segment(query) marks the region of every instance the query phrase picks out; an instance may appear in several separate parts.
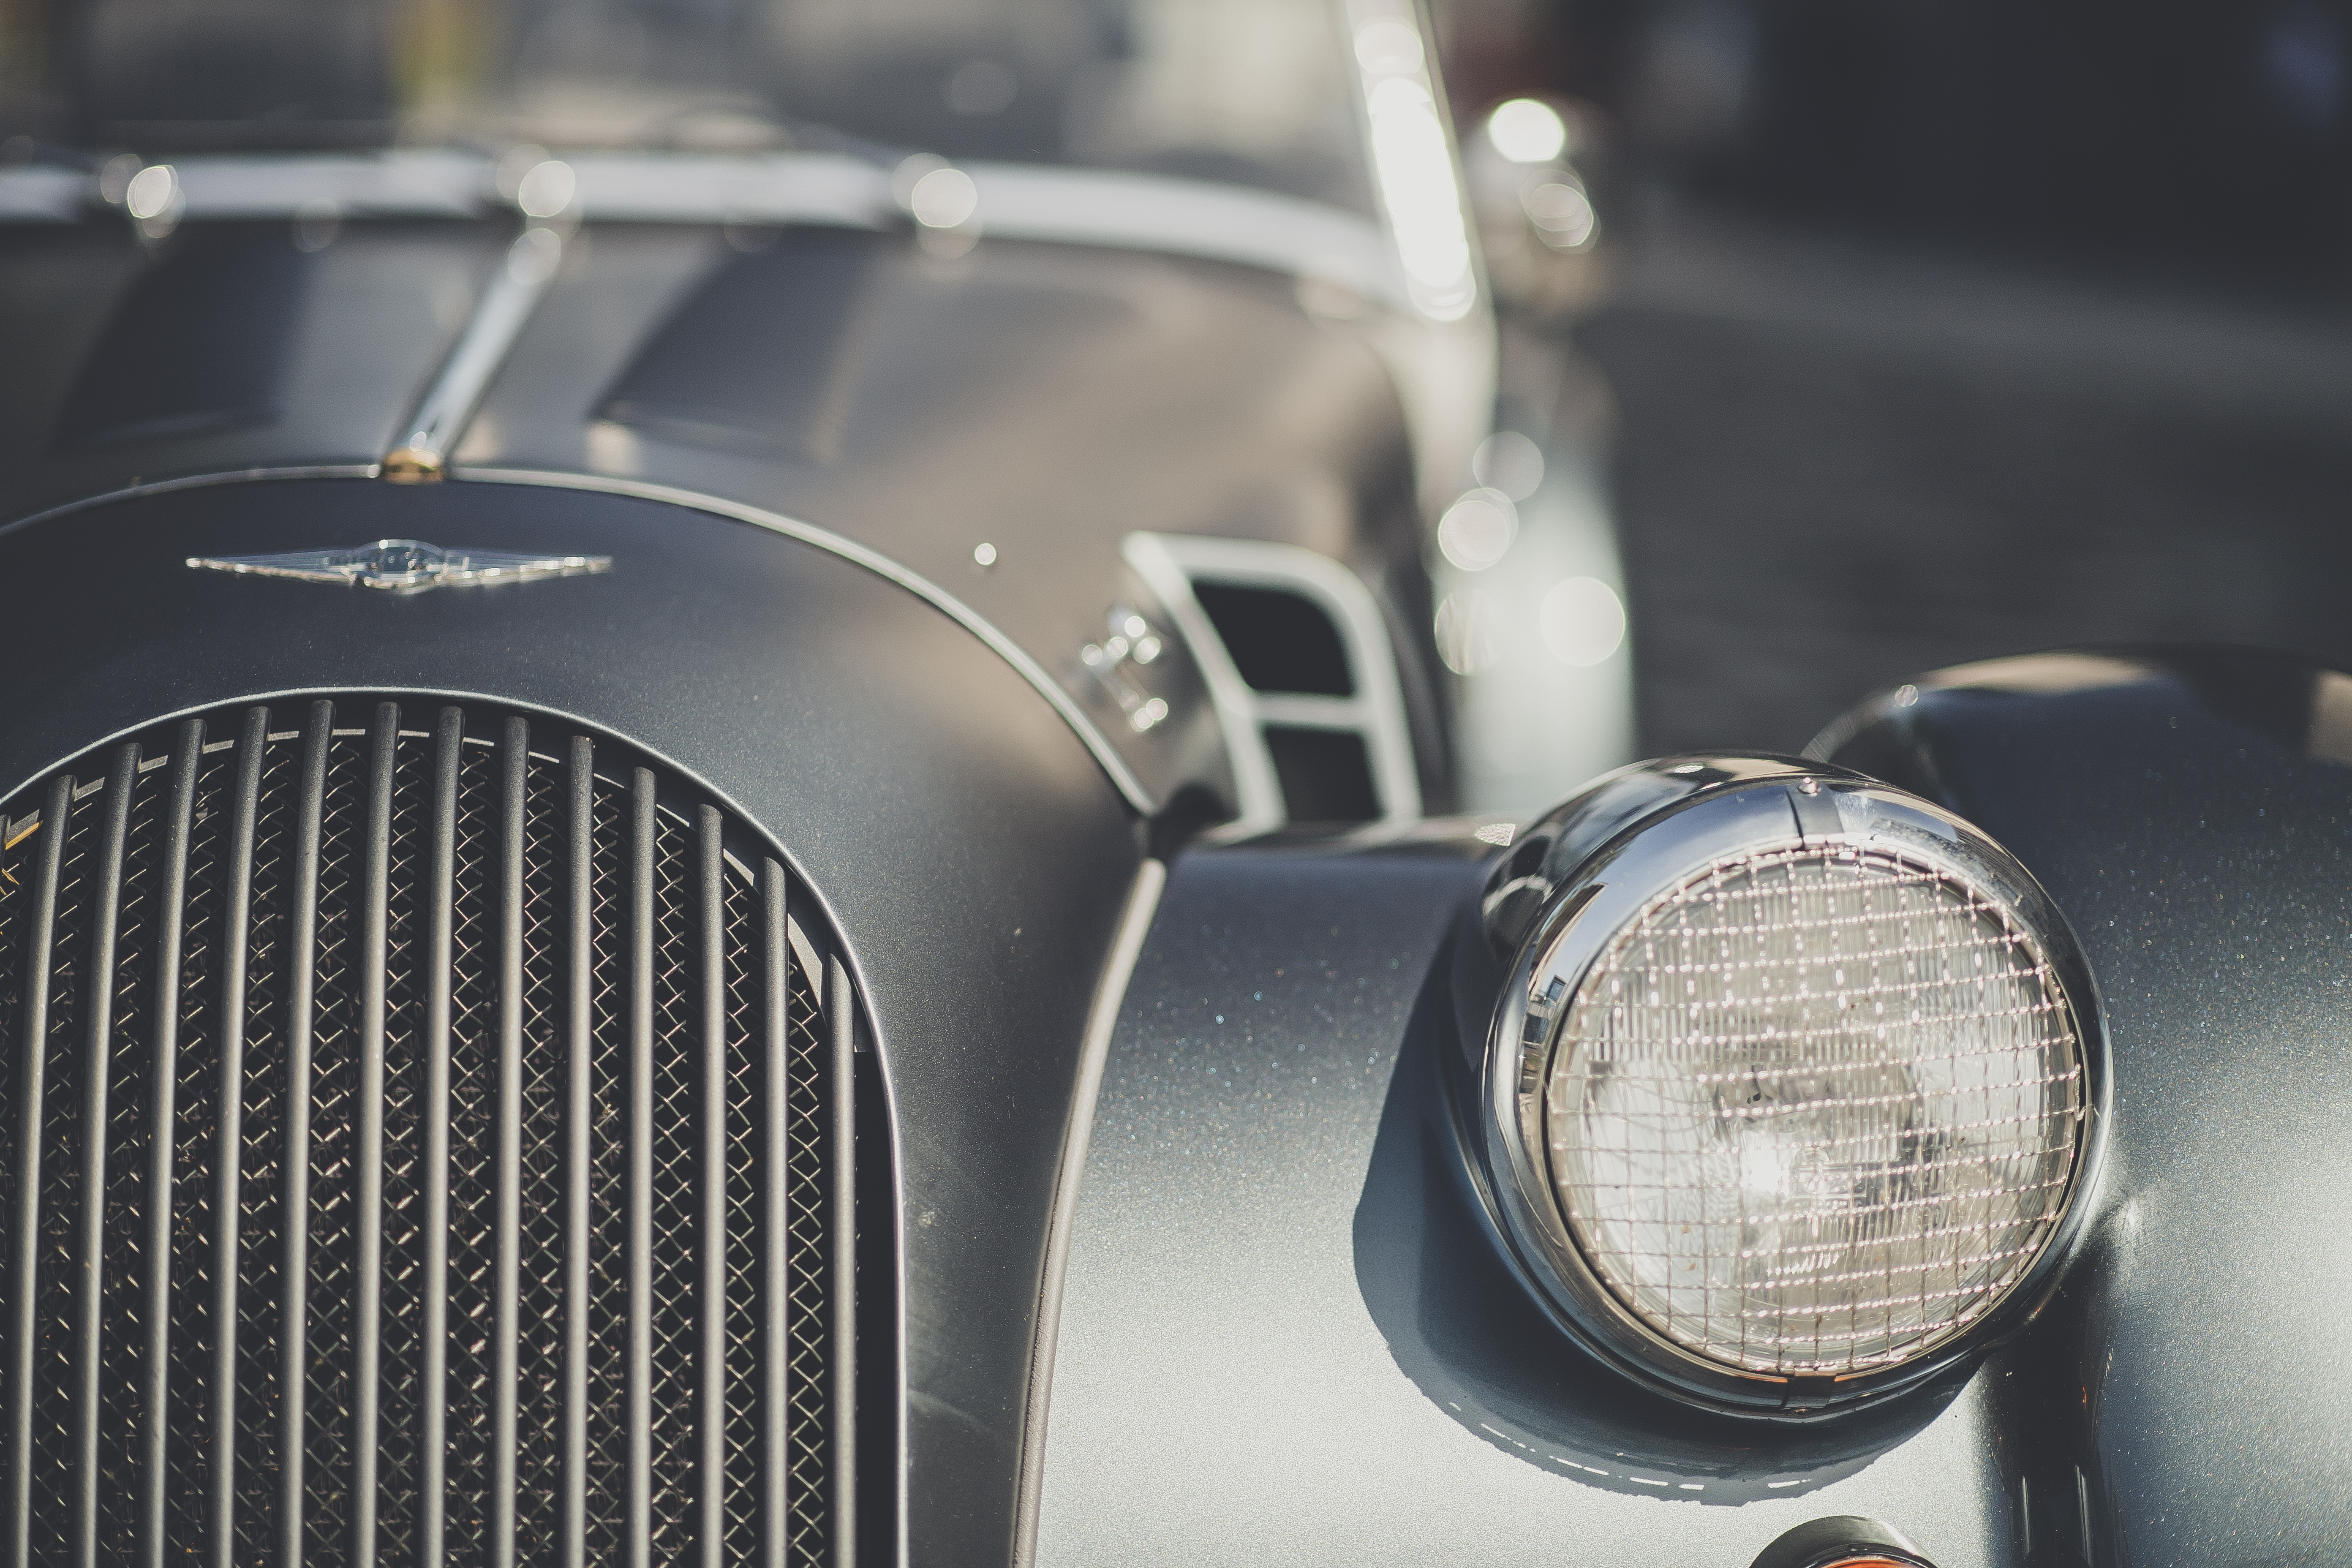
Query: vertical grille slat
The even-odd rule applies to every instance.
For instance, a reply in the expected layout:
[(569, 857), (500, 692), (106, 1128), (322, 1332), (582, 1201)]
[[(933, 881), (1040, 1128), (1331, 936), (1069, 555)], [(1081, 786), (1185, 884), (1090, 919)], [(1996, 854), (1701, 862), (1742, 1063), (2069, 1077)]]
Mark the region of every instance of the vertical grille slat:
[(245, 972), (238, 992), (223, 1002), (239, 1018), (245, 1068), (236, 1089), (243, 1142), (230, 1149), (240, 1173), (234, 1268), (236, 1294), (234, 1507), (228, 1517), (237, 1563), (264, 1563), (281, 1553), (285, 1531), (300, 1525), (281, 1521), (285, 1500), (278, 1444), (284, 1434), (280, 1394), (287, 1212), (285, 1203), (290, 1112), (288, 1102), (289, 1007), (292, 988), (291, 923), (297, 846), (294, 841), (305, 763), (303, 747), (278, 742), (267, 733), (268, 712), (257, 716), (265, 734), (258, 762), (258, 805), (268, 809), (253, 842)]
[(495, 1109), (497, 1131), (494, 1171), (493, 1290), (490, 1372), (491, 1437), (490, 1512), (487, 1556), (493, 1568), (515, 1568), (518, 1449), (519, 1265), (523, 1076), (525, 860), (529, 775), (529, 726), (517, 718), (505, 725), (500, 752), (499, 980)]
[(71, 836), (76, 780), (68, 773), (52, 779), (40, 819), (34, 903), (23, 939), (29, 950), (24, 967), (24, 1000), (14, 1043), (21, 1062), (17, 1089), (16, 1162), (11, 1262), (7, 1436), (9, 1562), (16, 1568), (31, 1563), (35, 1517), (33, 1479), (39, 1458), (36, 1445), (36, 1374), (42, 1334), (40, 1260), (44, 1237), (45, 1147), (48, 1138), (47, 1060), (51, 1032), (56, 951), (64, 864)]
[(786, 932), (788, 886), (782, 867), (772, 859), (761, 862), (760, 879), (761, 911), (760, 943), (761, 1004), (759, 1042), (764, 1107), (761, 1225), (761, 1373), (762, 1417), (758, 1493), (761, 1568), (784, 1568), (792, 1533), (789, 1507), (790, 1366), (792, 1349), (788, 1314), (792, 1262), (790, 1154), (790, 953)]
[(370, 740), (368, 795), (358, 960), (359, 1005), (354, 1162), (356, 1256), (353, 1275), (351, 1396), (349, 1568), (373, 1568), (375, 1553), (380, 1415), (380, 1351), (383, 1331), (384, 1101), (386, 1069), (386, 974), (389, 943), (392, 818), (399, 716), (396, 705), (379, 705)]
[(302, 1212), (308, 1271), (301, 1333), (294, 1342), (304, 1346), (302, 1525), (305, 1554), (313, 1562), (337, 1562), (349, 1554), (354, 1470), (358, 1287), (358, 1140), (362, 1070), (359, 1002), (374, 966), (365, 961), (366, 821), (371, 783), (366, 731), (329, 731), (329, 771), (319, 837), (312, 1015), (309, 1053), (308, 1205)]
[(138, 1487), (140, 1409), (152, 1334), (145, 1309), (146, 1230), (152, 1170), (145, 1144), (152, 1127), (153, 970), (157, 943), (156, 909), (166, 790), (158, 770), (168, 764), (168, 743), (152, 759), (144, 746), (120, 798), (129, 802), (119, 867), (108, 867), (101, 853), (97, 891), (101, 908), (113, 910), (114, 940), (108, 965), (92, 964), (92, 988), (107, 994), (105, 1105), (102, 1121), (104, 1194), (99, 1216), (97, 1454), (102, 1483), (97, 1489), (93, 1544), (99, 1561), (123, 1563), (134, 1554), (139, 1531)]
[[(236, 760), (227, 748), (205, 749), (195, 750), (185, 871), (177, 904), (178, 974), (173, 985), (158, 972), (158, 1001), (174, 994), (170, 1124), (152, 1117), (151, 1127), (169, 1140), (170, 1198), (163, 1309), (166, 1315), (163, 1426), (166, 1433), (205, 1433), (210, 1418), (210, 1357), (215, 1315), (211, 1286), (216, 1253), (212, 1217), (223, 1110), (217, 1066), (224, 1019), (219, 994), (223, 889)], [(206, 1535), (206, 1508), (211, 1471), (226, 1464), (206, 1442), (163, 1444), (162, 1561), (200, 1562)]]
[(633, 773), (630, 795), (630, 953), (627, 1057), (627, 1309), (625, 1390), (626, 1458), (623, 1568), (648, 1568), (651, 1552), (651, 1472), (653, 1447), (653, 1300), (655, 1048), (656, 783), (649, 769)]
[(79, 1129), (81, 1145), (70, 1384), (73, 1431), (68, 1473), (69, 1524), (68, 1561), (77, 1568), (95, 1568), (100, 1553), (100, 1453), (101, 1443), (106, 1254), (107, 1157), (111, 1131), (109, 1110), (115, 1051), (113, 1035), (116, 960), (121, 931), (121, 883), (140, 753), (135, 743), (118, 749), (107, 783), (94, 896), (96, 914), (85, 981), (85, 1044)]
[(680, 778), (562, 724), (371, 693), (305, 700), (289, 712), (250, 706), (160, 723), (0, 804), (0, 1563), (398, 1568), (598, 1563), (792, 1565), (849, 1563), (852, 1174), (849, 987), (793, 922), (802, 895), (781, 859)]
[(206, 1539), (210, 1568), (236, 1568), (237, 1407), (241, 1315), (238, 1310), (243, 1185), (246, 1007), (253, 925), (254, 864), (269, 714), (264, 707), (247, 711), (236, 746), (235, 791), (227, 808), (232, 813), (221, 937), (220, 1032), (215, 1180), (208, 1447), (213, 1470), (207, 1501)]
[(245, 716), (249, 747), (237, 760), (241, 789), (248, 781), (255, 794), (249, 857), (231, 891), (243, 894), (243, 930), (234, 973), (225, 979), (219, 1004), (236, 1038), (235, 1075), (223, 1074), (237, 1137), (220, 1145), (226, 1181), (233, 1179), (235, 1205), (217, 1221), (228, 1248), (215, 1289), (233, 1329), (215, 1352), (230, 1381), (230, 1397), (218, 1413), (233, 1444), (215, 1489), (226, 1491), (226, 1506), (214, 1523), (224, 1564), (266, 1563), (276, 1560), (279, 1550), (278, 1379), (283, 1367), (278, 1340), (282, 1303), (286, 1021), (293, 805), (299, 792), (300, 748), (269, 739), (270, 711), (259, 709)]
[(696, 1381), (695, 1531), (702, 1568), (719, 1568), (723, 1565), (726, 1362), (727, 990), (724, 963), (724, 863), (720, 816), (707, 805), (698, 812), (697, 891), (699, 935), (701, 1047), (698, 1066), (698, 1128), (695, 1370)]
[(153, 989), (145, 1228), (142, 1304), (145, 1342), (141, 1364), (136, 1562), (142, 1568), (162, 1568), (166, 1557), (171, 1317), (174, 1227), (173, 1184), (178, 1147), (178, 1079), (180, 1002), (186, 923), (186, 895), (196, 790), (202, 763), (205, 725), (193, 719), (182, 726), (172, 757), (163, 887), (156, 911), (157, 946)]
[(585, 1558), (589, 1373), (592, 1088), (593, 933), (593, 850), (594, 785), (593, 746), (586, 737), (573, 737), (567, 763), (566, 856), (562, 1121), (561, 1494), (556, 1559), (562, 1568), (583, 1568)]
[(420, 1342), (416, 1568), (441, 1568), (446, 1542), (447, 1424), (451, 1071), (455, 986), (459, 786), (463, 759), (464, 710), (446, 707), (439, 712), (435, 737), (431, 858), (425, 903), (428, 915), (423, 1042), (425, 1068), (422, 1149), (424, 1174)]
[(312, 703), (301, 739), (301, 773), (293, 826), (291, 910), (288, 943), (289, 973), (282, 1140), (278, 1162), (281, 1174), (278, 1342), (278, 1542), (280, 1568), (301, 1568), (306, 1542), (307, 1405), (310, 1321), (309, 1306), (314, 1030), (322, 840), (334, 708), (329, 701)]
[[(853, 1090), (857, 1010), (852, 981), (845, 967), (835, 958), (826, 963), (824, 981), (826, 1043), (825, 1100), (831, 1162), (824, 1181), (829, 1212), (824, 1232), (830, 1249), (828, 1274), (834, 1282), (854, 1279), (856, 1258), (856, 1197), (852, 1177), (856, 1121)], [(836, 1289), (829, 1293), (831, 1357), (829, 1397), (832, 1452), (845, 1469), (856, 1451), (856, 1402), (854, 1395), (856, 1350), (856, 1320), (851, 1291)], [(835, 1560), (845, 1567), (853, 1561), (856, 1518), (855, 1498), (847, 1487), (837, 1484), (833, 1488), (833, 1530), (836, 1542)]]
[[(39, 1136), (42, 1143), (39, 1264), (33, 1289), (37, 1292), (32, 1503), (35, 1561), (63, 1561), (76, 1531), (73, 1453), (80, 1249), (78, 1225), (88, 1205), (82, 1194), (81, 1140), (92, 1133), (83, 1121), (84, 1083), (90, 1069), (84, 1031), (94, 909), (91, 885), (99, 847), (103, 807), (96, 804), (76, 812), (66, 834), (56, 921), (58, 931), (46, 1040), (25, 1042), (47, 1056), (47, 1083)], [(103, 787), (103, 777), (76, 793)]]

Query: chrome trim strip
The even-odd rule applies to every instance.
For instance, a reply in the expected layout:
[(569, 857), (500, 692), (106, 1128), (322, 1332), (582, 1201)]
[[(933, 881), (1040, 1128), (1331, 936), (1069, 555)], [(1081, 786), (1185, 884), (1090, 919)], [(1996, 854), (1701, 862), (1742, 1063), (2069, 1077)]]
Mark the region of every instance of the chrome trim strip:
[[(1351, 211), (1256, 189), (1152, 174), (1052, 165), (979, 162), (960, 164), (980, 191), (975, 228), (999, 237), (1194, 256), (1332, 281), (1402, 309), (1414, 309), (1405, 276), (1382, 226)], [(907, 222), (886, 166), (842, 153), (775, 153), (744, 156), (555, 153), (575, 178), (567, 221), (817, 226), (882, 230)], [(492, 160), (445, 151), (408, 150), (374, 155), (199, 156), (172, 162), (182, 200), (174, 221), (268, 218), (474, 217), (512, 211)], [(73, 170), (39, 168), (0, 172), (0, 222), (67, 222), (105, 209), (95, 175)]]
[(1433, 323), (1463, 321), (1479, 308), (1484, 292), (1475, 217), (1466, 201), (1441, 79), (1429, 68), (1437, 52), (1425, 7), (1417, 0), (1341, 0), (1357, 67), (1358, 105), (1367, 162), (1387, 223), (1401, 279), (1413, 310)]
[(161, 480), (143, 481), (65, 502), (0, 523), (0, 538), (15, 531), (88, 509), (147, 496), (221, 485), (283, 479), (373, 479), (381, 476), (381, 465), (374, 462), (346, 463), (260, 468), (181, 476)]
[(614, 494), (678, 505), (745, 522), (802, 541), (866, 568), (932, 604), (973, 634), (1013, 666), (1063, 717), (1132, 807), (1145, 817), (1156, 815), (1160, 805), (1066, 692), (1026, 652), (977, 612), (933, 583), (878, 552), (826, 530), (764, 509), (675, 487), (600, 476), (557, 471), (467, 467), (456, 476), (467, 481), (536, 486)]
[(840, 153), (781, 153), (745, 157), (557, 154), (576, 174), (576, 213), (587, 221), (774, 226), (791, 224), (877, 229), (903, 221), (892, 194), (889, 171), (866, 160)]
[(439, 479), (453, 450), (559, 268), (564, 247), (563, 236), (551, 226), (533, 226), (519, 236), (478, 299), (474, 312), (404, 427), (407, 433), (380, 464), (383, 477), (403, 483)]
[(1094, 246), (1196, 257), (1332, 282), (1401, 309), (1412, 309), (1404, 277), (1379, 226), (1359, 215), (1310, 201), (1236, 186), (1147, 174), (997, 163), (959, 163), (973, 179), (980, 199), (974, 221), (982, 234), (1026, 241)]
[[(180, 219), (295, 217), (306, 212), (338, 216), (472, 217), (496, 206), (494, 164), (474, 153), (432, 149), (392, 149), (379, 154), (225, 155), (172, 160), (185, 203)], [(95, 180), (85, 186), (95, 200)]]
[(896, 1369), (895, 1394), (896, 1442), (891, 1468), (893, 1534), (887, 1562), (899, 1568), (910, 1562), (909, 1495), (908, 1478), (910, 1467), (910, 1380), (908, 1351), (905, 1179), (899, 1118), (889, 1051), (880, 1037), (875, 1014), (857, 980), (856, 965), (849, 966), (853, 996), (857, 1003), (858, 1040), (875, 1055), (888, 1143), (890, 1247), (896, 1310), (891, 1320)]
[(1138, 868), (1088, 1017), (1069, 1118), (1054, 1189), (1046, 1250), (1040, 1279), (1036, 1317), (1024, 1417), (1012, 1568), (1029, 1568), (1034, 1562), (1043, 1486), (1051, 1390), (1063, 1288), (1076, 1204), (1110, 1042), (1136, 965), (1166, 884), (1168, 869), (1162, 861), (1147, 858)]
[(71, 223), (80, 216), (96, 191), (95, 177), (79, 171), (57, 167), (26, 167), (0, 171), (0, 223)]

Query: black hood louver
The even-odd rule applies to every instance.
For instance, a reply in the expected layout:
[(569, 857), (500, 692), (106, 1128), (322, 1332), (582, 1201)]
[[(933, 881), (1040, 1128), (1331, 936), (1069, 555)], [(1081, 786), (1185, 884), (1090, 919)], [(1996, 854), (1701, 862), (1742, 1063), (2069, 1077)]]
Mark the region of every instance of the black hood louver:
[(631, 749), (562, 724), (370, 698), (214, 712), (104, 750), (0, 805), (0, 1560), (9, 1563), (390, 1564), (846, 1562), (851, 1495), (852, 989), (782, 867), (751, 833)]

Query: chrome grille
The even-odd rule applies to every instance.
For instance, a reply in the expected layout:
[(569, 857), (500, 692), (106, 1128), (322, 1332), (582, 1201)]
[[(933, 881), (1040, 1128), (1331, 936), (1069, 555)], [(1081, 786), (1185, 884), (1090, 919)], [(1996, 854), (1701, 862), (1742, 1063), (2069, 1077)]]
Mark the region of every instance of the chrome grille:
[(847, 1553), (848, 1458), (829, 1435), (848, 1417), (848, 1031), (821, 1016), (822, 957), (797, 923), (786, 872), (747, 832), (627, 748), (551, 723), (371, 699), (211, 713), (108, 749), (0, 805), (0, 1327), (1, 1562), (261, 1563), (822, 1563)]

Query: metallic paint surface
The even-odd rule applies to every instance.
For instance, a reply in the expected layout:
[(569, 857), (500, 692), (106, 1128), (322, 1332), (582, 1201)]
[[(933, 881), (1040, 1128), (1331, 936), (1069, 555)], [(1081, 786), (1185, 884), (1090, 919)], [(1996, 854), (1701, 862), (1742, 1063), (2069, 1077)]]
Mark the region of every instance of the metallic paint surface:
[[(508, 235), (483, 222), (352, 223), (331, 247), (296, 258), (307, 286), (284, 299), (288, 340), (273, 377), (282, 414), (272, 422), (196, 434), (60, 451), (54, 442), (57, 408), (140, 275), (169, 262), (171, 248), (145, 252), (119, 222), (37, 229), (0, 227), (0, 342), (8, 344), (8, 375), (0, 378), (0, 524), (146, 480), (252, 468), (373, 464), (398, 436), (412, 404), (467, 320), (480, 282), (504, 249)], [(270, 225), (292, 249), (291, 226)]]
[(1055, 1187), (1023, 1438), (1019, 1502), (1012, 1558), (1014, 1568), (1027, 1568), (1033, 1560), (1062, 1289), (1069, 1238), (1110, 1038), (1123, 1006), (1127, 989), (1166, 882), (1166, 864), (1149, 858), (1139, 869), (1090, 1012)]
[[(910, 1535), (919, 1562), (1002, 1564), (1011, 1551), (1021, 1437), (1053, 1190), (1090, 1003), (1141, 852), (1138, 826), (1077, 738), (1034, 689), (955, 623), (891, 583), (817, 549), (741, 523), (645, 500), (520, 487), (289, 480), (187, 489), (90, 508), (1, 536), (0, 795), (109, 736), (197, 706), (328, 690), (423, 691), (570, 714), (638, 741), (772, 833), (828, 910), (862, 977), (898, 1112), (905, 1214)], [(610, 553), (611, 574), (410, 596), (186, 569), (185, 557), (325, 548), (378, 537), (436, 537), (528, 553)]]
[[(475, 469), (468, 476), (473, 481), (600, 492), (674, 504), (753, 524), (816, 546), (866, 569), (924, 599), (959, 623), (1020, 673), (1070, 724), (1073, 731), (1097, 759), (1116, 788), (1139, 814), (1152, 815), (1167, 804), (1164, 795), (1155, 795), (1129, 768), (1108, 737), (1132, 738), (1131, 727), (1114, 721), (1101, 723), (1076, 700), (1018, 646), (959, 599), (895, 561), (851, 541), (784, 516), (690, 491), (635, 482), (552, 472)], [(1163, 791), (1171, 782), (1163, 770), (1155, 770)]]
[(1941, 799), (2002, 840), (2030, 866), (2080, 933), (2108, 1005), (2116, 1107), (2104, 1203), (2084, 1256), (2035, 1327), (1986, 1365), (2015, 1440), (2001, 1458), (2013, 1509), (2022, 1486), (2037, 1546), (2051, 1561), (2156, 1565), (2341, 1562), (2352, 1557), (2352, 1439), (2344, 1390), (2352, 1379), (2352, 1143), (2345, 1136), (2352, 1076), (2352, 793), (2335, 698), (2346, 679), (2284, 657), (2229, 651), (2125, 652), (2009, 660), (1922, 679), (1864, 710), (1835, 758)]
[(1106, 1074), (1066, 1276), (1038, 1550), (1040, 1564), (1563, 1563), (1672, 1561), (1740, 1568), (1790, 1527), (1823, 1515), (1861, 1514), (1896, 1525), (1943, 1568), (2016, 1562), (1987, 1378), (1929, 1389), (1843, 1421), (1792, 1431), (1691, 1413), (1641, 1392), (1571, 1348), (1509, 1278), (1467, 1190), (1441, 1066), (1452, 1045), (1446, 940), (1488, 869), (1466, 834), (1454, 841), (1354, 849), (1301, 845), (1194, 851), (1179, 860), (1134, 980)]

